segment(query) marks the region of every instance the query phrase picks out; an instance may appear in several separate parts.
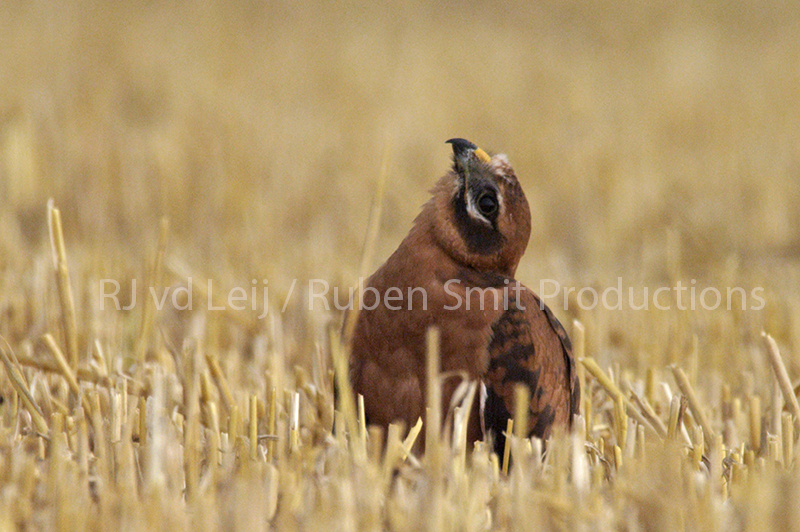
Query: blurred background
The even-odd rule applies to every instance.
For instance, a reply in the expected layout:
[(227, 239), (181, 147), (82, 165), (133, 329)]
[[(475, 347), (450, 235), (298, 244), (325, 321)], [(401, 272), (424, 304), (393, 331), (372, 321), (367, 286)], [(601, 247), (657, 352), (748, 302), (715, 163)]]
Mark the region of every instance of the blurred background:
[(455, 2), (442, 5), (410, 0), (384, 6), (352, 2), (133, 2), (9, 0), (0, 4), (0, 325), (5, 335), (20, 338), (45, 330), (32, 306), (51, 271), (45, 207), (49, 197), (61, 209), (82, 327), (100, 319), (89, 300), (100, 277), (140, 277), (155, 248), (160, 217), (170, 219), (169, 257), (226, 286), (250, 286), (251, 279), (266, 279), (279, 306), (293, 279), (321, 278), (345, 287), (356, 281), (372, 200), (385, 165), (385, 193), (373, 268), (378, 266), (404, 237), (434, 181), (449, 169), (451, 137), (466, 137), (490, 151), (507, 153), (523, 184), (533, 212), (533, 234), (517, 277), (534, 288), (545, 278), (573, 287), (634, 286), (638, 305), (642, 290), (697, 279), (697, 287), (763, 287), (766, 304), (761, 311), (643, 311), (565, 308), (559, 297), (549, 302), (569, 327), (573, 317), (586, 323), (588, 347), (600, 361), (631, 366), (689, 359), (731, 376), (750, 366), (755, 337), (764, 327), (780, 340), (792, 372), (800, 368), (800, 268), (800, 4), (777, 1), (676, 2), (634, 1)]

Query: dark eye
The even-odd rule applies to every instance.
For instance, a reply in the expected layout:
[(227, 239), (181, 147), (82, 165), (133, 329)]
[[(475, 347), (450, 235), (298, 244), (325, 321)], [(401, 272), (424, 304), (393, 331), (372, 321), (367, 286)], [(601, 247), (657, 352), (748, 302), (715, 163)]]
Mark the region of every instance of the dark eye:
[(497, 198), (494, 193), (488, 192), (483, 194), (478, 198), (477, 205), (479, 210), (481, 214), (485, 216), (489, 216), (495, 214), (498, 208), (498, 202)]

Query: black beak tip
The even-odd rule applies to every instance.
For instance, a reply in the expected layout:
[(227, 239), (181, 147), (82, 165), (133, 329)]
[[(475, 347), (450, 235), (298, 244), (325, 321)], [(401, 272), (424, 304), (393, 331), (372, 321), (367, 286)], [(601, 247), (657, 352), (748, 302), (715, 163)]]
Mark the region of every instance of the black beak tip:
[(472, 151), (477, 150), (478, 146), (471, 142), (465, 139), (461, 138), (453, 138), (446, 141), (446, 143), (451, 143), (453, 150), (455, 156), (458, 157), (468, 151)]

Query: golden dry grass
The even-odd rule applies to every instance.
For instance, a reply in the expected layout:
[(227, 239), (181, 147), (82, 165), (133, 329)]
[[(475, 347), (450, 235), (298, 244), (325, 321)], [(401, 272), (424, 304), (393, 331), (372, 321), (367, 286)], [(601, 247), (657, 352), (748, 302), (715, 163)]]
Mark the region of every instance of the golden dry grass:
[[(53, 3), (8, 1), (0, 5), (0, 329), (0, 530), (224, 529), (423, 530), (611, 529), (616, 530), (798, 530), (797, 407), (783, 395), (800, 376), (800, 42), (800, 7), (790, 2), (502, 2), (435, 6), (412, 0), (387, 5), (316, 3), (301, 6), (240, 2), (114, 4), (93, 0)], [(675, 285), (745, 289), (748, 310), (735, 295), (733, 310), (678, 310), (674, 291), (663, 295), (671, 310), (579, 309), (575, 295), (549, 299), (586, 359), (584, 429), (550, 442), (543, 462), (539, 443), (513, 439), (511, 473), (482, 449), (467, 452), (445, 432), (432, 457), (406, 456), (399, 427), (390, 431), (384, 456), (376, 432), (360, 431), (354, 403), (332, 434), (330, 328), (341, 316), (302, 300), (310, 277), (344, 287), (356, 284), (373, 196), (386, 176), (372, 269), (396, 247), (450, 156), (444, 140), (459, 135), (510, 156), (530, 200), (535, 231), (517, 277), (534, 288), (545, 278), (572, 287), (632, 287), (640, 305), (642, 290)], [(157, 311), (145, 287), (177, 287), (192, 275), (196, 307), (205, 307), (204, 280), (212, 279), (216, 296), (268, 280), (270, 316), (254, 311)], [(101, 308), (104, 278), (122, 283), (121, 304), (130, 304), (130, 281), (138, 279), (137, 305), (127, 312)], [(54, 260), (50, 237), (49, 197), (60, 212), (67, 261)], [(752, 289), (763, 287), (764, 309), (752, 311)], [(775, 338), (780, 354), (761, 336), (762, 329)], [(55, 272), (67, 264), (70, 284)]]

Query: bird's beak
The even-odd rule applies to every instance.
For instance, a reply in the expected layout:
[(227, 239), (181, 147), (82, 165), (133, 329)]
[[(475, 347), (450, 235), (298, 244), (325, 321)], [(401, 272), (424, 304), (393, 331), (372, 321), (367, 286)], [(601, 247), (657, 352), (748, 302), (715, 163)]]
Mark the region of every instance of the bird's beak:
[(452, 145), (456, 159), (468, 159), (471, 154), (474, 154), (478, 160), (484, 163), (488, 163), (491, 161), (491, 157), (482, 149), (473, 143), (465, 139), (459, 138), (454, 138), (446, 141)]
[(465, 139), (459, 138), (453, 138), (445, 142), (452, 144), (454, 154), (455, 170), (465, 181), (469, 181), (472, 166), (478, 161), (485, 164), (491, 162), (491, 157), (483, 150), (473, 143)]

